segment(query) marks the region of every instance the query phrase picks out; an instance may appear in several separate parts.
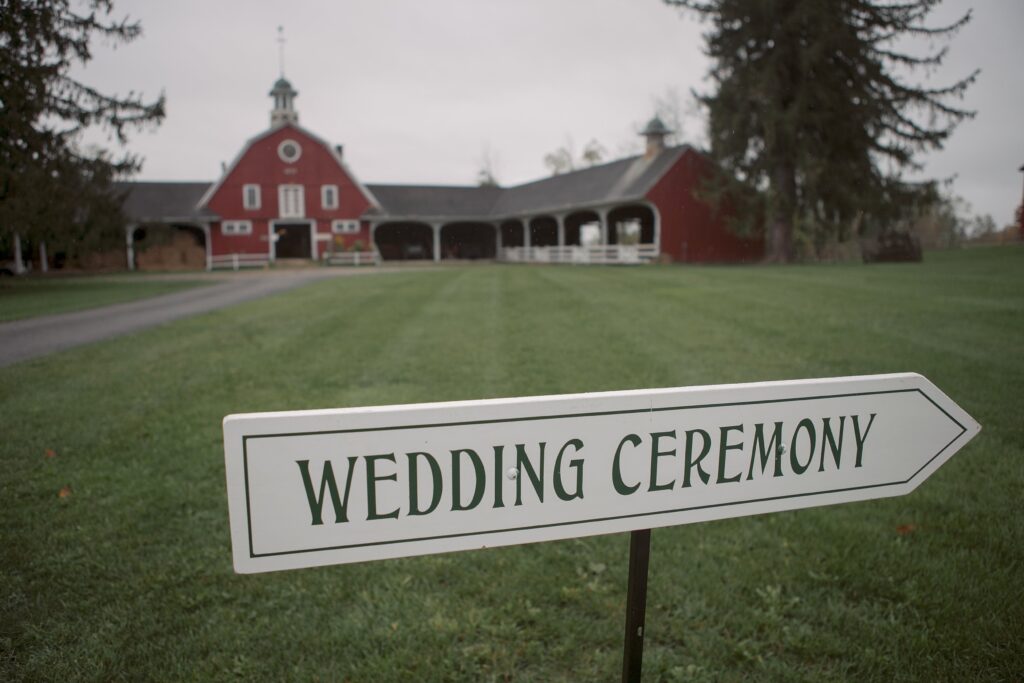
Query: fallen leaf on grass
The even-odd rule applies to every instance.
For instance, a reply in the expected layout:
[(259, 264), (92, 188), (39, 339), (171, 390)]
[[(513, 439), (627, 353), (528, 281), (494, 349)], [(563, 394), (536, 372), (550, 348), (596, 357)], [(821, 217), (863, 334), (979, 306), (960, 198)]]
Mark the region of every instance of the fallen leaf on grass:
[(58, 498), (64, 499), (69, 498), (72, 494), (72, 490), (69, 484), (61, 488), (58, 494)]
[(900, 535), (907, 535), (917, 530), (916, 524), (908, 523), (896, 527), (896, 532)]
[(58, 456), (55, 450), (51, 449), (46, 449), (44, 453), (44, 457), (48, 459), (54, 458)]

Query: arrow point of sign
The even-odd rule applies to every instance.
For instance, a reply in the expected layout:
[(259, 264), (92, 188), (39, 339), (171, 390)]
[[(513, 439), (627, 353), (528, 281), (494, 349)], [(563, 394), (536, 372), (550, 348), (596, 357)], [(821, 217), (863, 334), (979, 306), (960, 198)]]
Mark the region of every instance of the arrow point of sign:
[(920, 394), (945, 420), (954, 425), (958, 431), (936, 454), (930, 456), (928, 460), (908, 481), (909, 486), (905, 493), (912, 491), (969, 442), (981, 431), (981, 425), (968, 413), (926, 377), (917, 373), (906, 373), (912, 385)]

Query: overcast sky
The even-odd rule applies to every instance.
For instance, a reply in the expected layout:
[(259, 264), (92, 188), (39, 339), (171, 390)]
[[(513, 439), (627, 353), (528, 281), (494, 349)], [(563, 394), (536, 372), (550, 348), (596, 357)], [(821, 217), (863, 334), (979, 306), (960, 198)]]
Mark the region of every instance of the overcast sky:
[[(129, 147), (146, 159), (140, 178), (151, 180), (214, 180), (247, 140), (269, 126), (269, 89), (278, 76), (277, 26), (285, 26), (285, 74), (299, 92), (296, 104), (302, 125), (330, 142), (344, 144), (346, 160), (363, 183), (472, 184), (487, 152), (501, 184), (514, 184), (546, 176), (543, 156), (571, 139), (578, 152), (591, 138), (599, 141), (613, 157), (628, 153), (637, 142), (636, 128), (652, 115), (654, 99), (674, 90), (687, 106), (690, 89), (706, 89), (701, 23), (656, 0), (373, 0), (262, 2), (236, 0), (117, 0), (114, 14), (142, 20), (144, 34), (138, 41), (114, 49), (97, 43), (93, 61), (78, 75), (104, 92), (167, 95), (167, 118), (157, 130), (133, 135)], [(970, 201), (976, 213), (990, 213), (1000, 225), (1009, 223), (1022, 195), (1024, 145), (1024, 2), (1017, 0), (947, 0), (934, 16), (937, 23), (975, 6), (974, 19), (953, 42), (946, 64), (924, 82), (943, 86), (981, 67), (982, 74), (963, 104), (979, 113), (960, 127), (943, 151), (923, 156), (926, 177), (957, 177), (953, 191)], [(683, 141), (701, 143), (703, 122), (691, 112), (682, 133)]]

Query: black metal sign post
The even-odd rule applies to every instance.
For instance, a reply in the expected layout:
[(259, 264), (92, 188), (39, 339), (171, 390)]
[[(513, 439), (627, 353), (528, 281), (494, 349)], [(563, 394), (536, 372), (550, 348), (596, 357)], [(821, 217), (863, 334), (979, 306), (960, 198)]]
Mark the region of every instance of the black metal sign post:
[(645, 632), (645, 622), (646, 600), (651, 530), (646, 529), (631, 531), (628, 579), (623, 666), (622, 683), (637, 683), (641, 681), (643, 647)]

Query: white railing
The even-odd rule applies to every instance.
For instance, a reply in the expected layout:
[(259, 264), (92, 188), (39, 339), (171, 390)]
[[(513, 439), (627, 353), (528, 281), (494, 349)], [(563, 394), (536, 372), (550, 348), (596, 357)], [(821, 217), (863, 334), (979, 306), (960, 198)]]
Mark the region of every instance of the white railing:
[(639, 264), (656, 260), (659, 255), (658, 245), (654, 244), (639, 244), (635, 245), (552, 246), (538, 247), (506, 247), (499, 250), (498, 260), (508, 262), (537, 263), (596, 264)]
[(231, 269), (236, 271), (240, 269), (250, 267), (263, 268), (269, 265), (269, 256), (266, 254), (239, 254), (235, 253), (226, 255), (212, 256), (210, 259), (210, 269)]
[(353, 266), (378, 265), (380, 261), (380, 255), (375, 251), (350, 251), (344, 252), (329, 253), (325, 258), (325, 262), (331, 266)]

